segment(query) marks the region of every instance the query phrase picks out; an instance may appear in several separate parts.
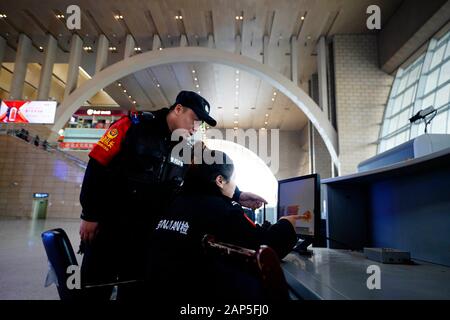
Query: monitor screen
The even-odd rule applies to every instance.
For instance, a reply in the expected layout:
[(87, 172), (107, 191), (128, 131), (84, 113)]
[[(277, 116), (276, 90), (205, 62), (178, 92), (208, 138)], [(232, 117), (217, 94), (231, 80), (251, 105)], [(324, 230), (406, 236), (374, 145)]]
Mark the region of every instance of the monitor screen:
[(320, 196), (317, 173), (312, 175), (305, 176), (279, 181), (278, 189), (278, 218), (288, 215), (301, 215), (302, 217), (296, 221), (296, 231), (297, 235), (314, 237), (319, 228), (320, 218), (319, 205), (320, 207)]

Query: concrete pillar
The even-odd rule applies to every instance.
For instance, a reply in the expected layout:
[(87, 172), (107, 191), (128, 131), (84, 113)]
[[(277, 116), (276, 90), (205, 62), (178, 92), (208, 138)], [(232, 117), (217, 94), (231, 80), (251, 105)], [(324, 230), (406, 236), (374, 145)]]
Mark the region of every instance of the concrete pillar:
[(268, 64), (268, 54), (269, 38), (266, 34), (263, 38), (263, 64)]
[(18, 47), (16, 55), (13, 77), (12, 78), (10, 90), (10, 99), (21, 99), (23, 91), (24, 86), (27, 67), (28, 58), (31, 50), (31, 40), (24, 34), (20, 34)]
[(38, 100), (48, 100), (49, 96), (50, 89), (54, 63), (55, 61), (57, 49), (57, 41), (50, 33), (47, 37), (47, 45), (45, 49), (45, 54), (44, 63), (42, 67), (40, 75), (40, 79), (38, 91)]
[(79, 68), (81, 60), (83, 47), (82, 39), (75, 33), (72, 37), (70, 48), (70, 52), (68, 68), (68, 72), (65, 91), (64, 94), (64, 99), (73, 91), (76, 89), (79, 72)]
[(126, 59), (130, 57), (134, 54), (135, 42), (135, 41), (132, 35), (130, 34), (129, 33), (126, 37), (125, 44), (124, 55), (124, 59)]
[(239, 35), (236, 36), (235, 50), (235, 54), (241, 55), (242, 47), (242, 43), (241, 36)]
[(298, 56), (299, 58), (298, 51), (298, 41), (296, 36), (292, 36), (291, 39), (290, 44), (291, 54), (290, 59), (291, 57), (291, 79), (297, 86), (298, 84)]
[(6, 40), (2, 37), (0, 35), (0, 75), (1, 73), (1, 65), (3, 61), (4, 56), (6, 51)]
[(210, 49), (214, 48), (214, 39), (212, 34), (209, 34), (208, 37), (208, 48), (212, 48)]
[(322, 36), (319, 40), (317, 51), (317, 63), (318, 69), (319, 91), (319, 105), (328, 118), (328, 93), (327, 70), (327, 63), (326, 44), (325, 37)]
[(161, 40), (159, 36), (160, 35), (155, 34), (153, 38), (152, 50), (158, 50), (162, 47), (161, 44)]
[(180, 47), (186, 47), (188, 45), (187, 38), (185, 34), (182, 34), (180, 38)]
[(109, 42), (105, 35), (101, 34), (99, 37), (97, 47), (96, 63), (95, 68), (95, 73), (99, 72), (107, 66), (108, 54), (109, 46)]

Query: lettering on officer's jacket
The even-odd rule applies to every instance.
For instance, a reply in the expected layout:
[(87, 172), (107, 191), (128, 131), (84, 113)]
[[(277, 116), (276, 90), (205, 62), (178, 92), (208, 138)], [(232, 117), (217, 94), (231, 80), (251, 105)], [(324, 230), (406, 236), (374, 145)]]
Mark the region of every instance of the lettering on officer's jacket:
[(119, 132), (116, 128), (113, 128), (109, 130), (106, 135), (103, 135), (101, 139), (98, 141), (98, 145), (104, 149), (105, 151), (109, 151), (114, 145), (115, 143), (114, 139), (118, 136)]
[(164, 220), (160, 220), (155, 230), (162, 229), (171, 231), (175, 231), (186, 235), (189, 228), (189, 226), (188, 222), (184, 221), (167, 220), (163, 219)]

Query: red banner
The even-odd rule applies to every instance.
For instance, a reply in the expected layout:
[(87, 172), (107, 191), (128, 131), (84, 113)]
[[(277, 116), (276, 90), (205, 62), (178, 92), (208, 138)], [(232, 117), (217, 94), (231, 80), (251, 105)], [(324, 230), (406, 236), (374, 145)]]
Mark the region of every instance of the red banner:
[(91, 150), (96, 144), (97, 143), (78, 142), (60, 142), (59, 144), (59, 148), (62, 149), (83, 150)]

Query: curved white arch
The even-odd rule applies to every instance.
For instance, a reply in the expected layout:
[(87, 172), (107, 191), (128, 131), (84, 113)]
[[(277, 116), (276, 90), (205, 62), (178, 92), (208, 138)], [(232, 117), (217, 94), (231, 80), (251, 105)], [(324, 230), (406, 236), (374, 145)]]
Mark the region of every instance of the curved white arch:
[(222, 64), (244, 70), (265, 80), (284, 94), (294, 102), (310, 120), (316, 128), (324, 141), (334, 163), (339, 167), (337, 136), (336, 130), (332, 126), (327, 117), (312, 99), (299, 87), (283, 75), (268, 66), (250, 58), (221, 50), (201, 47), (176, 47), (142, 53), (116, 63), (104, 69), (67, 96), (58, 108), (55, 123), (51, 131), (58, 132), (82, 104), (100, 90), (114, 82), (132, 73), (151, 67), (180, 62), (206, 62)]

